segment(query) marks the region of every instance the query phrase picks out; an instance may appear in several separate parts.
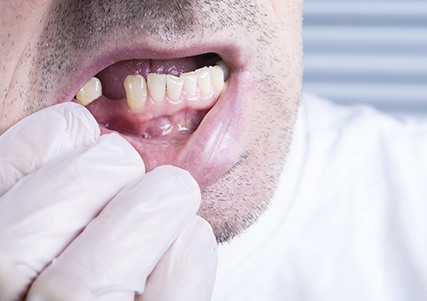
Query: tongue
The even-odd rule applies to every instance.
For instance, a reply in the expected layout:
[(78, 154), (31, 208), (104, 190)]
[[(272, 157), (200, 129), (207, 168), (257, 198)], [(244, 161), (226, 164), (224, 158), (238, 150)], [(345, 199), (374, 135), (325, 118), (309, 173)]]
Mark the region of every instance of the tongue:
[(179, 76), (183, 73), (192, 71), (196, 69), (212, 63), (203, 55), (197, 56), (167, 60), (133, 60), (121, 61), (112, 65), (98, 73), (96, 77), (101, 80), (103, 89), (103, 94), (106, 98), (116, 100), (125, 98), (125, 91), (123, 85), (125, 78), (129, 75), (139, 74), (147, 78), (147, 73), (170, 74), (175, 76)]

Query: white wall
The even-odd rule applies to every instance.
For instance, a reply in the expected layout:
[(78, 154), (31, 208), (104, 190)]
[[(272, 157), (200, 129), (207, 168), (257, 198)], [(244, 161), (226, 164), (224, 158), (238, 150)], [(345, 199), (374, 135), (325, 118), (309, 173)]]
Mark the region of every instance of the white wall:
[(344, 103), (363, 102), (372, 104), (380, 109), (396, 114), (427, 114), (427, 0), (305, 0), (304, 40), (305, 44), (305, 89), (336, 101)]

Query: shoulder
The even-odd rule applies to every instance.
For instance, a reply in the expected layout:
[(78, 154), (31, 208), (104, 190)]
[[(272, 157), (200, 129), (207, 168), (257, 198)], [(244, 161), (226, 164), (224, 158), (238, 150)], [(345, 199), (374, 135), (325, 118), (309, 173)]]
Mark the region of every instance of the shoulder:
[(389, 115), (376, 109), (371, 106), (363, 104), (358, 104), (346, 105), (338, 104), (326, 99), (310, 93), (304, 93), (302, 98), (301, 111), (308, 130), (315, 131), (323, 131), (327, 130), (334, 131), (338, 131), (343, 130), (349, 127), (359, 127), (361, 131), (368, 128), (370, 129), (382, 131), (392, 130), (403, 131), (409, 134), (423, 134), (427, 133), (427, 113), (424, 118), (417, 116), (395, 116)]
[[(308, 286), (313, 292), (313, 300), (349, 300), (351, 295), (356, 300), (377, 300), (385, 291), (390, 292), (391, 300), (417, 300), (412, 297), (425, 295), (427, 268), (425, 253), (427, 249), (427, 184), (427, 122), (416, 118), (394, 118), (367, 106), (341, 106), (315, 96), (304, 97), (296, 133), (305, 142), (297, 149), (302, 158), (301, 169), (293, 206), (287, 221), (287, 229), (293, 229), (295, 239), (287, 245), (292, 245), (293, 263), (308, 268), (303, 271), (303, 282), (294, 284), (298, 293)], [(415, 281), (410, 285), (404, 280), (409, 278)], [(320, 286), (318, 279), (326, 279)]]
[(427, 117), (423, 119), (419, 117), (401, 117), (391, 116), (366, 105), (353, 105), (349, 106), (339, 105), (314, 95), (304, 94), (299, 117), (304, 129), (306, 139), (314, 143), (319, 143), (324, 147), (332, 147), (337, 150), (353, 153), (357, 150), (363, 153), (369, 151), (373, 154), (388, 154), (393, 158), (398, 159), (398, 157), (425, 163), (427, 166)]

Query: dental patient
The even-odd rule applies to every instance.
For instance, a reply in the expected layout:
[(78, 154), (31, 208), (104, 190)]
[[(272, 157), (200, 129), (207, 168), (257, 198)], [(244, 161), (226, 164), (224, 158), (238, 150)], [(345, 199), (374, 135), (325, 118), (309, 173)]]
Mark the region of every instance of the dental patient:
[(352, 300), (422, 300), (427, 294), (427, 222), (426, 179), (427, 127), (420, 123), (402, 124), (368, 107), (341, 107), (314, 95), (302, 95), (302, 0), (127, 0), (4, 0), (0, 2), (0, 250), (0, 301), (145, 301)]
[(217, 244), (227, 244), (253, 224), (266, 209), (274, 193), (290, 143), (300, 97), (302, 56), (301, 35), (301, 1), (210, 1), (129, 1), (37, 0), (3, 2), (0, 18), (1, 64), (0, 183), (0, 300), (211, 300), (216, 275), (218, 251)]
[(179, 160), (178, 153), (183, 153), (196, 145), (189, 145), (181, 152), (182, 146), (196, 130), (205, 116), (217, 102), (224, 87), (225, 75), (229, 74), (227, 67), (218, 57), (207, 54), (199, 56), (165, 61), (143, 60), (129, 60), (116, 63), (101, 71), (97, 76), (90, 79), (79, 91), (76, 96), (77, 100), (88, 108), (106, 132), (115, 131), (127, 134), (127, 139), (138, 151), (145, 160), (147, 169), (151, 170), (159, 165), (166, 164), (182, 165), (181, 167), (190, 170), (191, 166)]

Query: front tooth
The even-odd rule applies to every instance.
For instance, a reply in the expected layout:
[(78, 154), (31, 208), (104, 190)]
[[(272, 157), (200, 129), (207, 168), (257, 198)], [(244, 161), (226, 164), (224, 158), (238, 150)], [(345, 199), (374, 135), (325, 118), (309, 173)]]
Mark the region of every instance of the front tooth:
[(195, 71), (197, 76), (197, 83), (200, 90), (201, 95), (204, 96), (209, 96), (211, 93), (211, 86), (210, 73), (208, 68), (206, 67), (202, 67), (204, 68), (198, 69)]
[(139, 75), (130, 75), (126, 77), (124, 82), (124, 86), (126, 94), (126, 99), (128, 106), (131, 110), (136, 110), (140, 109), (145, 106), (147, 95), (147, 87), (146, 82), (143, 76)]
[(184, 81), (184, 92), (185, 92), (188, 99), (190, 99), (190, 100), (195, 98), (197, 93), (197, 77), (194, 71), (192, 72), (190, 72), (182, 74), (181, 77)]
[(76, 96), (76, 99), (84, 106), (86, 106), (98, 98), (102, 95), (102, 86), (101, 82), (98, 78), (94, 77), (93, 77), (81, 88), (80, 89)]
[(224, 86), (224, 73), (221, 67), (219, 66), (213, 66), (209, 67), (211, 75), (211, 82), (216, 93), (217, 91), (218, 95), (222, 90)]
[(181, 97), (182, 92), (184, 84), (184, 79), (182, 78), (170, 75), (167, 75), (167, 82), (166, 86), (168, 98), (173, 102), (178, 102)]
[(149, 73), (147, 76), (147, 84), (149, 93), (152, 99), (155, 103), (159, 103), (163, 101), (165, 97), (166, 93), (166, 76), (165, 74), (161, 74)]

